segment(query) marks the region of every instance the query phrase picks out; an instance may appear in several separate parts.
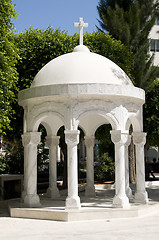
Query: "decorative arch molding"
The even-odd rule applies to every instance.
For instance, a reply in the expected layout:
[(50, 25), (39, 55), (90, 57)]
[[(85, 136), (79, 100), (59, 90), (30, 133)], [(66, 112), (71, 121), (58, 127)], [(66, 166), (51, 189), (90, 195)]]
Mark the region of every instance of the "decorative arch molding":
[(38, 130), (39, 125), (41, 124), (46, 128), (47, 134), (48, 135), (56, 135), (59, 128), (64, 125), (64, 116), (56, 112), (47, 112), (47, 111), (35, 116), (34, 116), (28, 124), (28, 130), (33, 132)]
[[(72, 110), (72, 114), (76, 128), (81, 125), (81, 119), (83, 119), (86, 115), (95, 114), (100, 115), (105, 118), (107, 122), (103, 121), (102, 124), (104, 124), (108, 122), (112, 125), (112, 130), (117, 130), (115, 129), (121, 130), (119, 129), (124, 130), (128, 129), (127, 124), (128, 126), (127, 120), (130, 116), (132, 123), (136, 129), (142, 129), (137, 120), (134, 119), (134, 116), (139, 116), (137, 117), (138, 119), (141, 115), (141, 107), (134, 103), (134, 104), (125, 103), (125, 104), (120, 101), (115, 103), (115, 102), (100, 100), (91, 100), (93, 101), (87, 100), (89, 101), (78, 102), (74, 102)], [(102, 123), (98, 124), (97, 125), (98, 128), (101, 124)], [(141, 121), (140, 119), (139, 122)]]
[(125, 126), (125, 129), (128, 130), (129, 130), (132, 123), (131, 123), (130, 119), (127, 119)]
[[(65, 111), (66, 107), (62, 103), (54, 102), (47, 101), (39, 104), (33, 105), (34, 104), (29, 104), (28, 107), (25, 112), (26, 131), (37, 131), (39, 124), (43, 122), (47, 127), (48, 129), (50, 132), (49, 125), (52, 125), (50, 124), (48, 119), (49, 119), (56, 116), (60, 121), (61, 123), (61, 120), (63, 125), (64, 123), (64, 117), (66, 110)], [(52, 130), (52, 127), (51, 128)]]
[(105, 115), (105, 114), (110, 112), (118, 105), (113, 102), (101, 100), (96, 100), (91, 99), (93, 100), (86, 100), (81, 102), (76, 101), (74, 102), (73, 111), (73, 116), (78, 120), (80, 120), (81, 116), (86, 113), (92, 111), (100, 113), (100, 112)]
[(43, 102), (39, 104), (37, 104), (33, 103), (28, 105), (27, 114), (27, 119), (28, 121), (31, 120), (37, 116), (43, 113), (48, 112), (54, 112), (61, 115), (62, 116), (64, 116), (66, 111), (66, 107), (65, 104), (59, 103), (60, 102), (51, 101), (53, 102), (49, 101), (44, 101), (46, 102)]
[[(86, 136), (86, 132), (84, 127), (83, 129), (83, 125), (82, 127), (79, 123), (78, 128), (79, 132), (81, 128), (81, 130), (82, 130), (85, 136)], [(79, 128), (80, 128), (80, 129), (79, 130)]]
[[(94, 135), (97, 128), (104, 124), (111, 124), (112, 130), (117, 129), (118, 125), (118, 122), (116, 118), (110, 113), (106, 113), (105, 111), (97, 109), (89, 109), (91, 110), (82, 113), (79, 117), (78, 121), (78, 125), (83, 129), (87, 136), (88, 135)], [(90, 122), (91, 120), (91, 124), (89, 124)]]
[(138, 115), (134, 113), (130, 113), (129, 115), (128, 113), (128, 117), (125, 124), (125, 129), (128, 130), (129, 130), (131, 123), (133, 127), (133, 131), (138, 132), (142, 132), (143, 128), (142, 123)]

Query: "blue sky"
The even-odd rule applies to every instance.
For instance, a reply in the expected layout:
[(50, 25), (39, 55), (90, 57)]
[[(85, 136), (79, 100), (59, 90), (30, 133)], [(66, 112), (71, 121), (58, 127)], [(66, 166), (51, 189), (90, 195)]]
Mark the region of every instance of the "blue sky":
[(19, 14), (18, 19), (13, 21), (15, 27), (18, 32), (22, 32), (23, 31), (31, 26), (34, 28), (45, 29), (50, 25), (55, 29), (60, 27), (62, 31), (63, 30), (67, 31), (71, 35), (78, 31), (78, 29), (73, 27), (73, 23), (78, 21), (79, 17), (83, 17), (84, 22), (88, 22), (88, 28), (83, 30), (90, 33), (97, 30), (95, 25), (99, 25), (97, 19), (99, 19), (98, 13), (97, 11), (97, 7), (99, 0), (79, 0), (81, 1), (75, 0), (12, 0), (13, 4), (16, 4), (15, 9), (18, 14)]

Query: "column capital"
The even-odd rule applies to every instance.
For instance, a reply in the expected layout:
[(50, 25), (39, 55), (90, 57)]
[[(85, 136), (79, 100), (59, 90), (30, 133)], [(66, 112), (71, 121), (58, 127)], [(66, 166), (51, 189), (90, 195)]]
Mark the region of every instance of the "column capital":
[(147, 133), (141, 132), (133, 132), (132, 136), (133, 134), (133, 141), (135, 145), (145, 145), (146, 141), (146, 137)]
[(66, 130), (64, 131), (65, 135), (65, 140), (66, 144), (72, 146), (72, 147), (76, 146), (79, 142), (79, 137), (80, 131), (78, 130)]
[(54, 146), (58, 146), (59, 144), (59, 142), (60, 136), (57, 136), (53, 135), (51, 136), (47, 136), (46, 139), (46, 144), (48, 147), (52, 145), (53, 143)]
[(110, 131), (111, 137), (112, 142), (115, 144), (120, 144), (125, 145), (123, 144), (129, 143), (129, 135), (128, 131), (115, 130), (111, 130), (113, 131)]
[(40, 143), (41, 137), (41, 132), (27, 132), (22, 135), (22, 140), (23, 146), (30, 144), (34, 145), (38, 145)]
[(94, 146), (95, 138), (94, 136), (85, 136), (84, 139), (85, 139), (85, 143), (86, 147), (93, 147)]

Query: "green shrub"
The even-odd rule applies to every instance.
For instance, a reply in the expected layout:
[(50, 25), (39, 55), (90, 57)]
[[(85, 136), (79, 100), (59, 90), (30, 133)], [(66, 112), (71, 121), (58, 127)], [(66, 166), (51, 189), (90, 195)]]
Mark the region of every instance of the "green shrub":
[(6, 173), (5, 172), (7, 167), (3, 157), (1, 155), (0, 158), (0, 174)]
[(115, 164), (112, 158), (110, 157), (109, 157), (108, 153), (104, 153), (97, 161), (97, 166), (95, 168), (95, 181), (100, 182), (98, 183), (103, 183), (107, 181), (114, 181), (115, 175)]
[(5, 153), (4, 155), (0, 157), (0, 173), (3, 174), (23, 174), (23, 161), (24, 163), (23, 148), (22, 144), (19, 140), (19, 142), (15, 142), (11, 144), (6, 144)]

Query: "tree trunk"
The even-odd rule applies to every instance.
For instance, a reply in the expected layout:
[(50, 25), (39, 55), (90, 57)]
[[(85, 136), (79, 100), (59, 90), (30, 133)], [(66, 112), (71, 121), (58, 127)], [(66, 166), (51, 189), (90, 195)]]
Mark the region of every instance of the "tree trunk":
[(65, 142), (65, 139), (64, 138), (60, 138), (60, 143), (61, 151), (63, 152), (64, 158), (64, 164), (63, 179), (63, 188), (66, 189), (67, 187), (67, 146)]
[[(129, 148), (129, 175), (130, 183), (131, 183), (135, 184), (136, 182), (136, 168), (135, 155), (135, 151), (133, 142), (133, 138), (132, 136), (131, 141)], [(129, 132), (130, 135), (132, 135), (133, 129), (131, 125)]]

